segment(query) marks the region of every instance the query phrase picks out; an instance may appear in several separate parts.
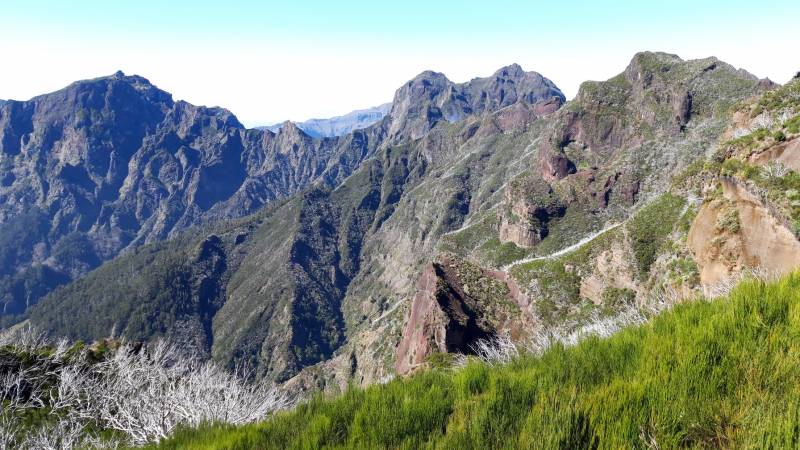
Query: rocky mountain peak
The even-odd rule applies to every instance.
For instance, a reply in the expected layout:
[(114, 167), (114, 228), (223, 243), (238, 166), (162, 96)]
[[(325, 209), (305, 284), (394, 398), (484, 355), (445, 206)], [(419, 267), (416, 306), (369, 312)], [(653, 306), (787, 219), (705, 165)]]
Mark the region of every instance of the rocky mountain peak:
[(659, 81), (656, 87), (672, 86), (689, 83), (696, 79), (712, 76), (712, 72), (719, 71), (741, 78), (755, 81), (758, 78), (744, 70), (738, 69), (713, 56), (701, 59), (691, 60), (683, 60), (677, 55), (661, 52), (640, 52), (635, 55), (623, 73), (626, 79), (633, 84), (635, 88), (645, 89), (650, 87), (656, 77)]
[(60, 91), (50, 94), (45, 94), (48, 96), (56, 95), (62, 92), (66, 94), (85, 92), (92, 90), (100, 91), (105, 90), (110, 94), (121, 94), (125, 89), (131, 88), (150, 101), (155, 101), (172, 105), (173, 102), (171, 94), (158, 88), (150, 82), (147, 78), (137, 75), (126, 75), (122, 71), (118, 71), (111, 75), (92, 79), (78, 81), (71, 84)]
[(291, 139), (293, 140), (310, 139), (310, 136), (301, 129), (295, 122), (289, 121), (285, 121), (282, 125), (278, 133), (280, 137)]
[(476, 78), (465, 83), (455, 84), (441, 73), (430, 71), (423, 72), (405, 84), (396, 92), (390, 114), (391, 122), (389, 132), (390, 139), (396, 142), (408, 139), (417, 139), (424, 135), (440, 120), (456, 122), (470, 115), (479, 115), (490, 112), (521, 102), (533, 105), (549, 104), (544, 108), (534, 108), (540, 115), (552, 112), (565, 102), (565, 97), (555, 84), (536, 72), (526, 72), (517, 64), (512, 64), (496, 71), (492, 76), (484, 78)]
[(419, 84), (428, 85), (436, 83), (450, 83), (450, 81), (443, 73), (430, 70), (425, 70), (410, 80), (407, 85)]
[(527, 74), (524, 70), (518, 63), (513, 63), (509, 65), (501, 68), (496, 71), (493, 76), (497, 78), (506, 78), (517, 79), (522, 78)]
[[(9, 102), (14, 105), (0, 119), (0, 129), (4, 130), (3, 152), (14, 154), (19, 151), (20, 144), (19, 139), (33, 130), (35, 135), (45, 139), (56, 138), (55, 134), (66, 134), (74, 137), (84, 134), (87, 128), (94, 126), (108, 126), (116, 129), (124, 127), (128, 130), (128, 135), (144, 128), (153, 127), (176, 105), (171, 95), (153, 85), (145, 78), (136, 75), (130, 76), (118, 72), (113, 75), (75, 82), (62, 89), (52, 93), (41, 95), (24, 102)], [(74, 129), (77, 133), (55, 132), (54, 127)]]
[[(288, 122), (278, 137), (266, 131), (248, 130), (227, 109), (194, 105), (174, 99), (144, 78), (119, 71), (111, 75), (75, 82), (60, 90), (25, 101), (13, 101), (0, 108), (0, 223), (5, 229), (15, 228), (20, 234), (7, 242), (23, 242), (13, 256), (0, 258), (0, 295), (5, 277), (26, 276), (33, 265), (44, 264), (57, 274), (49, 277), (62, 283), (82, 274), (129, 247), (160, 240), (200, 222), (248, 214), (268, 202), (291, 194), (320, 178), (333, 157), (343, 177), (368, 153), (368, 149), (346, 145), (337, 146), (337, 141), (315, 141), (294, 124)], [(46, 290), (33, 294), (13, 294), (5, 303), (16, 305), (9, 310), (21, 312), (26, 304), (34, 303)], [(64, 246), (80, 246), (81, 254), (57, 253)]]
[(573, 159), (587, 157), (598, 159), (583, 163), (591, 168), (621, 149), (640, 147), (647, 141), (674, 139), (689, 131), (693, 121), (725, 119), (715, 107), (723, 98), (746, 92), (754, 93), (765, 88), (754, 75), (734, 67), (714, 57), (686, 61), (676, 55), (662, 52), (642, 52), (636, 54), (623, 72), (607, 81), (587, 81), (582, 84), (574, 101), (560, 111), (559, 125), (539, 154), (543, 177), (550, 180), (563, 178), (575, 172), (577, 164)]

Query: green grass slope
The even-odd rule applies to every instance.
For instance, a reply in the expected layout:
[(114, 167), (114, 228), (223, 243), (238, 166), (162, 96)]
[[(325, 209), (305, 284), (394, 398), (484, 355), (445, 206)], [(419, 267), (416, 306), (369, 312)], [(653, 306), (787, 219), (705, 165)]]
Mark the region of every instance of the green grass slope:
[(572, 348), (554, 347), (540, 357), (524, 357), (507, 366), (487, 366), (477, 362), (455, 371), (445, 369), (428, 371), (406, 379), (364, 389), (352, 389), (338, 398), (318, 398), (260, 424), (236, 428), (210, 426), (200, 430), (185, 430), (156, 448), (170, 449), (331, 448), (586, 448), (798, 448), (800, 440), (800, 272), (773, 283), (745, 281), (726, 298), (679, 305), (642, 326), (627, 329), (607, 339), (591, 338)]

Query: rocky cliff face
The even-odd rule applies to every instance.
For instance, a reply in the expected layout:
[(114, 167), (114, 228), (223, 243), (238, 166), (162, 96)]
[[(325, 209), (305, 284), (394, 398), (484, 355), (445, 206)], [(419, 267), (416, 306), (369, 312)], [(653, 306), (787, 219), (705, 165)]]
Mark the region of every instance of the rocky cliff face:
[(771, 210), (769, 203), (759, 198), (748, 190), (747, 186), (733, 179), (721, 179), (723, 194), (720, 198), (704, 203), (694, 220), (688, 236), (688, 242), (699, 265), (701, 281), (708, 289), (727, 279), (732, 275), (748, 268), (760, 268), (780, 276), (790, 272), (800, 265), (800, 242), (780, 216)]
[(800, 229), (800, 205), (798, 191), (800, 184), (797, 174), (800, 151), (800, 83), (794, 80), (785, 86), (777, 87), (771, 84), (769, 90), (760, 96), (738, 105), (724, 141), (712, 158), (693, 176), (705, 200), (692, 224), (688, 237), (688, 242), (699, 267), (701, 282), (706, 292), (713, 292), (718, 284), (746, 270), (759, 269), (775, 275), (787, 273), (800, 264), (798, 237)]
[(519, 247), (530, 248), (541, 242), (547, 235), (549, 231), (548, 225), (551, 220), (556, 219), (564, 215), (566, 207), (554, 193), (552, 187), (542, 179), (536, 178), (527, 178), (511, 183), (506, 189), (505, 210), (500, 211), (501, 223), (499, 231), (499, 239), (501, 243), (512, 242)]

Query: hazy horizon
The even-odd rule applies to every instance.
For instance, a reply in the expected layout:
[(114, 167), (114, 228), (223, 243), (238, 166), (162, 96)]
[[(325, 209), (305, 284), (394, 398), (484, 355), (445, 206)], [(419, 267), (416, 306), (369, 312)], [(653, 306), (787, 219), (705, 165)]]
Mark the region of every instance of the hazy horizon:
[(153, 1), (110, 5), (95, 0), (64, 4), (50, 0), (0, 5), (0, 13), (6, 20), (0, 31), (0, 47), (8, 62), (0, 75), (0, 98), (22, 100), (62, 88), (73, 81), (112, 74), (117, 70), (146, 77), (155, 85), (190, 103), (228, 108), (247, 126), (330, 117), (390, 102), (396, 88), (426, 69), (443, 73), (455, 83), (490, 75), (499, 68), (516, 62), (529, 71), (537, 71), (557, 84), (570, 99), (584, 80), (606, 80), (622, 71), (637, 51), (664, 51), (688, 60), (713, 56), (761, 77), (785, 84), (800, 68), (800, 63), (783, 56), (781, 50), (799, 42), (793, 21), (800, 9), (793, 1), (772, 1), (760, 4), (759, 10), (772, 9), (783, 11), (778, 19), (755, 15), (749, 2), (680, 2), (652, 5), (629, 2), (508, 2), (493, 9), (475, 1), (428, 4), (416, 0), (399, 5), (377, 5), (356, 0), (334, 4), (312, 1), (297, 5), (236, 1), (225, 7), (209, 2), (176, 2), (166, 6)]

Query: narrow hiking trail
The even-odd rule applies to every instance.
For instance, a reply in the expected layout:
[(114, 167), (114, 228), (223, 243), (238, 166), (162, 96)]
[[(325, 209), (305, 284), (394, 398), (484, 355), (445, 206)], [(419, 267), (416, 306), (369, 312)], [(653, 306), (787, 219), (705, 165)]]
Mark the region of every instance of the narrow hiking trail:
[[(502, 271), (507, 272), (514, 267), (518, 265), (541, 260), (547, 260), (554, 259), (574, 251), (589, 243), (600, 236), (626, 223), (634, 217), (636, 213), (651, 203), (654, 199), (650, 199), (637, 208), (625, 220), (607, 226), (600, 230), (588, 235), (576, 243), (550, 254), (522, 259), (509, 264), (501, 268)], [(686, 203), (677, 217), (682, 217), (692, 205), (697, 205), (699, 198), (692, 195), (686, 197)]]
[(507, 272), (517, 265), (524, 264), (536, 261), (553, 259), (572, 252), (587, 244), (603, 234), (616, 228), (625, 223), (627, 221), (623, 221), (608, 226), (585, 237), (576, 243), (550, 254), (522, 259), (509, 264), (501, 268), (502, 271)]

